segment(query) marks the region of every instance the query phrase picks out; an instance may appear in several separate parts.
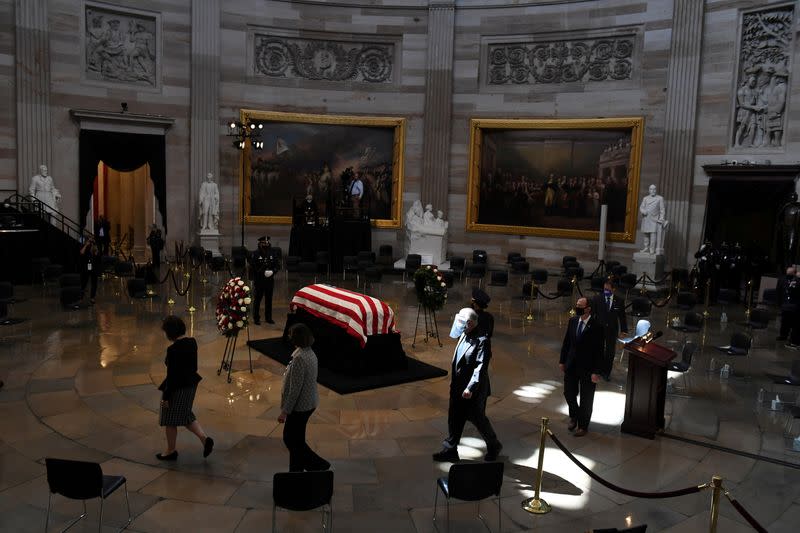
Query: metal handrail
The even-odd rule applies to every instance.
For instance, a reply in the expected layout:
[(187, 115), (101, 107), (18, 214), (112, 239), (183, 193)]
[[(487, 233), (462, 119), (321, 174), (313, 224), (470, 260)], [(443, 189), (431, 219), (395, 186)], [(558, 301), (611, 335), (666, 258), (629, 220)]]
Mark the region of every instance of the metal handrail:
[(40, 200), (30, 195), (22, 195), (18, 193), (14, 193), (2, 202), (7, 205), (15, 205), (22, 213), (32, 213), (37, 215), (43, 220), (56, 227), (60, 227), (61, 231), (72, 237), (74, 232), (74, 239), (79, 240), (83, 232), (80, 224), (50, 206), (45, 204)]

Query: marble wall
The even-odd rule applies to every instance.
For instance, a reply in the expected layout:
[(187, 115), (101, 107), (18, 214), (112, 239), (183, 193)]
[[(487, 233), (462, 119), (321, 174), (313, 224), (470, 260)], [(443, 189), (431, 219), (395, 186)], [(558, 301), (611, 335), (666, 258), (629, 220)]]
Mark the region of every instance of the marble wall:
[[(567, 253), (593, 264), (597, 251), (594, 241), (470, 232), (465, 231), (470, 118), (543, 118), (644, 116), (646, 126), (637, 204), (651, 183), (684, 197), (665, 199), (681, 203), (687, 236), (673, 262), (688, 261), (701, 236), (708, 181), (701, 166), (727, 159), (791, 162), (797, 149), (797, 113), (791, 103), (797, 92), (791, 72), (785, 149), (764, 153), (731, 148), (731, 114), (736, 92), (732, 81), (737, 71), (737, 26), (743, 11), (788, 2), (755, 0), (705, 0), (699, 51), (683, 48), (671, 38), (686, 31), (687, 0), (457, 0), (450, 4), (441, 0), (322, 1), (242, 0), (117, 0), (104, 4), (73, 0), (38, 0), (46, 10), (49, 51), (49, 118), (52, 130), (50, 167), (64, 196), (64, 212), (77, 216), (78, 126), (68, 117), (71, 107), (116, 111), (124, 100), (132, 113), (162, 114), (176, 119), (167, 136), (168, 205), (170, 238), (193, 240), (197, 226), (192, 215), (200, 168), (218, 168), (221, 197), (220, 229), (224, 251), (239, 243), (239, 154), (225, 137), (227, 122), (238, 117), (239, 109), (332, 114), (402, 116), (407, 117), (403, 214), (413, 201), (427, 195), (440, 196), (451, 230), (450, 253), (464, 255), (481, 246), (498, 261), (511, 251), (522, 252), (535, 265), (554, 265)], [(154, 15), (160, 23), (157, 83), (113, 83), (85, 74), (83, 9), (86, 3)], [(556, 41), (592, 43), (605, 38), (630, 40), (634, 48), (605, 76), (586, 75), (572, 81), (503, 80), (500, 72), (494, 80), (488, 64), (490, 51), (499, 44)], [(274, 76), (267, 66), (253, 70), (256, 35), (278, 35), (287, 43), (329, 42), (362, 48), (380, 40), (393, 58), (391, 77), (383, 76), (377, 63), (355, 77), (314, 79), (314, 74)], [(19, 69), (36, 67), (19, 63), (25, 51), (16, 52), (21, 28), (14, 23), (21, 1), (0, 1), (0, 189), (27, 189), (28, 168), (40, 162), (23, 162), (17, 123), (22, 90)], [(679, 87), (683, 70), (673, 68), (688, 54), (699, 57), (699, 89), (695, 110), (681, 104), (686, 119), (678, 125), (668, 111), (669, 91)], [(208, 35), (219, 42), (218, 90), (213, 95), (213, 81), (206, 71), (202, 82), (191, 78), (208, 64), (207, 52), (216, 46), (197, 46), (205, 31), (193, 31), (192, 20), (215, 23), (216, 17), (200, 16), (199, 9), (214, 10), (219, 6), (219, 30)], [(449, 55), (450, 48), (427, 37), (437, 19), (429, 14), (454, 4), (454, 15), (445, 21), (453, 27), (452, 60), (437, 56), (431, 45)], [(245, 239), (250, 246), (261, 233), (287, 249), (289, 229), (286, 225), (248, 226)], [(677, 188), (672, 173), (685, 171), (663, 160), (677, 150), (689, 159), (689, 177)], [(375, 229), (373, 245), (392, 244), (400, 253), (403, 230)], [(607, 257), (629, 263), (636, 243), (608, 244)], [(452, 90), (450, 113), (426, 108), (426, 91), (441, 103), (440, 90)], [(450, 144), (425, 151), (425, 132), (448, 132)], [(216, 118), (219, 136), (208, 148), (218, 156), (203, 155), (197, 136), (212, 137)], [(694, 143), (682, 144), (681, 133), (688, 123), (697, 125)], [(449, 124), (425, 127), (425, 117), (444, 118)], [(193, 110), (192, 106), (215, 106), (218, 115)], [(426, 174), (446, 178), (447, 184), (426, 182)], [(432, 79), (447, 79), (449, 69), (452, 82), (425, 87)]]

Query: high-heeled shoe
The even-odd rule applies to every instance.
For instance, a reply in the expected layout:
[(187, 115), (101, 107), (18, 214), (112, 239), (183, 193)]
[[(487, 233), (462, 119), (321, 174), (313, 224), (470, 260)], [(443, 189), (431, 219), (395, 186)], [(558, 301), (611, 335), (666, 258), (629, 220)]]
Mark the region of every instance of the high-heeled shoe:
[(160, 453), (156, 454), (156, 458), (159, 460), (166, 461), (174, 461), (177, 459), (178, 455), (177, 449), (171, 453), (166, 455), (164, 455)]
[(214, 440), (210, 437), (206, 437), (204, 444), (203, 457), (206, 458), (212, 453), (214, 445)]

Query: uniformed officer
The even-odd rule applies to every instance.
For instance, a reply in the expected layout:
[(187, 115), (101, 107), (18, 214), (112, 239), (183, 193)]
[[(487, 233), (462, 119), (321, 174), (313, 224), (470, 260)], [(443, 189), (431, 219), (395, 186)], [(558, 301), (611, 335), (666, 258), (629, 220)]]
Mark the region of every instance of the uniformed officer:
[(274, 324), (272, 317), (272, 300), (274, 285), (274, 278), (279, 266), (272, 252), (269, 237), (262, 236), (258, 240), (258, 249), (251, 256), (251, 266), (253, 270), (253, 275), (255, 290), (255, 299), (253, 309), (254, 324), (260, 325), (260, 306), (262, 298), (265, 300), (264, 311), (264, 318), (268, 324)]

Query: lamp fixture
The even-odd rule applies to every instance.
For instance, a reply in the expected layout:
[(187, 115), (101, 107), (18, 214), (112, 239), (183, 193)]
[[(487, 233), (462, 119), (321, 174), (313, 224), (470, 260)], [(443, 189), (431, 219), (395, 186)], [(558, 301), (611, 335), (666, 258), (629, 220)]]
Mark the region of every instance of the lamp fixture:
[[(231, 121), (229, 124), (229, 132), (227, 136), (233, 138), (232, 143), (233, 147), (241, 151), (245, 150), (249, 143), (254, 150), (262, 150), (264, 146), (264, 142), (260, 139), (263, 128), (263, 124), (249, 121), (248, 117), (245, 116), (243, 122), (239, 121)], [(245, 248), (245, 196), (244, 191), (241, 191), (241, 247)], [(247, 160), (243, 153), (241, 158), (242, 164), (241, 172), (242, 180), (242, 187), (244, 187), (244, 181), (246, 173), (246, 166)]]

